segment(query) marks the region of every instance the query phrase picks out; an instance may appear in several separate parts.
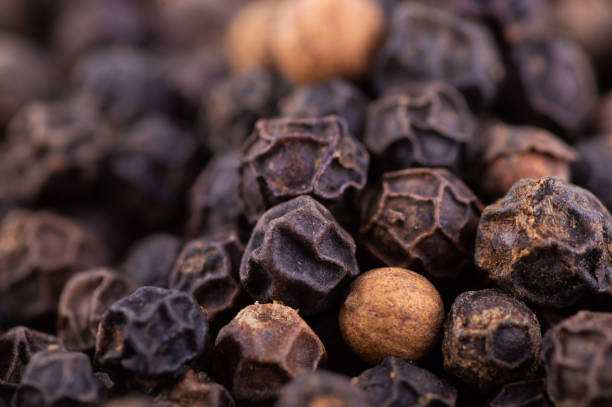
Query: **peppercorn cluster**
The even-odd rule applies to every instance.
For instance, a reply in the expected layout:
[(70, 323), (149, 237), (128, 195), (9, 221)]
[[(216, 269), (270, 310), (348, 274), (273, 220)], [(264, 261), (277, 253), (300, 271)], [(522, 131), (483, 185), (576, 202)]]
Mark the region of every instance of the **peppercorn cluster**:
[(0, 0), (0, 407), (612, 407), (612, 0)]

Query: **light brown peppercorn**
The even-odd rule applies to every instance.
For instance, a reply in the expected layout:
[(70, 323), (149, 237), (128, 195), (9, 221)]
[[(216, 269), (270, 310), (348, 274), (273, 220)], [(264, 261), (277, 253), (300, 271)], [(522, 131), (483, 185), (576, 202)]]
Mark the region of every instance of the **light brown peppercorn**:
[(437, 338), (444, 318), (444, 307), (440, 296), (435, 287), (423, 276), (408, 269), (389, 267), (370, 270), (355, 280), (351, 286), (350, 291), (340, 311), (339, 324), (343, 336), (349, 345), (362, 359), (372, 364), (378, 363), (388, 356), (395, 356), (410, 360), (421, 360), (428, 354)]
[(271, 47), (273, 59), (279, 71), (295, 83), (311, 83), (337, 76), (353, 78), (362, 76), (368, 70), (373, 54), (383, 35), (384, 29), (384, 16), (379, 4), (372, 0), (296, 0), (283, 3), (279, 8), (271, 37)]

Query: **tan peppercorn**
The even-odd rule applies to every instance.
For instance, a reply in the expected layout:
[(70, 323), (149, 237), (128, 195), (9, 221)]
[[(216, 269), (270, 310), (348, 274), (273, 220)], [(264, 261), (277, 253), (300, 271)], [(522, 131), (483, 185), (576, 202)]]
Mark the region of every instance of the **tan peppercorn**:
[(374, 269), (362, 275), (353, 282), (348, 295), (340, 311), (339, 324), (343, 337), (356, 354), (369, 363), (377, 364), (387, 356), (394, 356), (410, 360), (420, 360), (427, 355), (436, 341), (444, 318), (444, 309), (442, 299), (434, 286), (423, 276), (408, 269), (389, 267)]
[(272, 56), (278, 70), (295, 83), (311, 83), (337, 76), (353, 78), (362, 76), (367, 72), (374, 52), (383, 36), (384, 28), (384, 16), (379, 4), (372, 0), (292, 0), (284, 3), (280, 6), (270, 39)]

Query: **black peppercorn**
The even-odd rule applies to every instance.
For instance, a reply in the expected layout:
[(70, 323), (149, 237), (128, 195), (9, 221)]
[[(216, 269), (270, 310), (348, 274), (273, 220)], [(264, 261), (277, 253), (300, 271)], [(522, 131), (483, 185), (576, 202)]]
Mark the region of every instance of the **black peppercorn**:
[(169, 234), (154, 234), (143, 238), (134, 243), (130, 249), (121, 267), (122, 271), (133, 281), (139, 286), (155, 286), (163, 288), (167, 288), (170, 274), (183, 244), (180, 238)]
[(610, 134), (598, 136), (593, 138), (579, 141), (575, 146), (580, 155), (580, 159), (572, 168), (573, 181), (595, 194), (608, 209), (608, 211), (612, 211), (612, 177), (609, 176), (612, 174), (612, 131)]
[(157, 401), (169, 403), (171, 407), (181, 407), (185, 406), (194, 407), (235, 407), (233, 399), (227, 389), (214, 381), (203, 372), (196, 372), (190, 369), (175, 385), (170, 388), (163, 391), (156, 399)]
[(532, 380), (524, 380), (508, 384), (502, 387), (498, 393), (487, 402), (486, 407), (553, 407), (552, 403), (548, 397), (546, 392), (545, 379), (534, 379)]

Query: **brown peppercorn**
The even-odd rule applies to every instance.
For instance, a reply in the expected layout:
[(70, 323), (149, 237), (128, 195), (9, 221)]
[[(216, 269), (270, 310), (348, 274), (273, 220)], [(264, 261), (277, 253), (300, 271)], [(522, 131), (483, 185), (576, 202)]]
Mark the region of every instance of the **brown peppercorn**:
[(542, 351), (542, 360), (547, 373), (546, 386), (547, 391), (555, 406), (562, 407), (570, 407), (605, 406), (612, 405), (612, 401), (610, 369), (612, 358), (612, 313), (602, 312), (581, 311), (574, 316), (564, 320), (547, 332), (544, 339)]
[(274, 205), (301, 195), (309, 195), (321, 201), (334, 213), (345, 214), (351, 198), (365, 186), (369, 161), (369, 156), (365, 148), (349, 134), (345, 120), (334, 116), (328, 116), (323, 118), (301, 119), (283, 119), (260, 120), (256, 125), (253, 133), (243, 146), (241, 156), (239, 191), (245, 214), (250, 222), (254, 223), (264, 211)]
[(372, 57), (384, 34), (384, 14), (379, 4), (372, 0), (296, 0), (281, 3), (270, 35), (271, 41), (272, 56), (278, 70), (295, 83), (309, 83), (322, 81), (333, 77), (358, 78), (363, 76), (370, 67)]
[(372, 407), (375, 405), (370, 403), (365, 392), (352, 384), (348, 378), (334, 373), (323, 371), (304, 373), (284, 386), (274, 407)]
[(229, 392), (222, 386), (211, 379), (203, 372), (196, 372), (193, 370), (188, 370), (180, 380), (170, 388), (163, 391), (157, 396), (156, 401), (167, 402), (173, 407), (234, 407), (235, 404)]
[(560, 308), (567, 307), (595, 294), (612, 293), (612, 254), (609, 249), (612, 239), (612, 216), (592, 193), (554, 177), (547, 177), (537, 180), (522, 180), (517, 182), (502, 199), (485, 208), (481, 217), (476, 238), (475, 264), (500, 286), (523, 300), (540, 306)]
[(547, 131), (542, 129), (524, 126), (511, 126), (500, 123), (496, 123), (486, 128), (485, 145), (482, 158), (484, 167), (480, 174), (482, 191), (490, 200), (494, 200), (504, 195), (516, 181), (526, 178), (537, 179), (546, 176), (556, 176), (567, 182), (571, 179), (570, 164), (578, 159), (578, 153), (568, 145)]
[(572, 167), (573, 182), (585, 188), (596, 195), (608, 209), (608, 211), (612, 211), (612, 177), (609, 175), (612, 174), (612, 131), (608, 134), (599, 136), (579, 141), (575, 146), (580, 155), (580, 159), (578, 163)]
[(531, 380), (526, 380), (510, 383), (502, 387), (498, 393), (493, 398), (487, 402), (486, 407), (553, 407), (552, 401), (550, 401), (546, 392), (546, 384), (545, 379), (535, 379)]
[(381, 182), (373, 192), (363, 200), (362, 215), (361, 240), (372, 253), (389, 266), (410, 268), (429, 277), (444, 288), (460, 280), (472, 268), (473, 244), (481, 208), (481, 204), (474, 194), (457, 178), (445, 169), (416, 168), (384, 174)]
[(57, 332), (67, 350), (75, 351), (87, 351), (94, 348), (98, 326), (106, 309), (114, 302), (128, 295), (136, 289), (136, 285), (122, 275), (108, 269), (95, 269), (77, 273), (67, 281), (61, 293), (58, 310)]
[(270, 304), (260, 304), (256, 303), (245, 308), (227, 325), (221, 329), (216, 340), (213, 356), (213, 375), (229, 388), (237, 401), (258, 402), (275, 399), (282, 386), (302, 372), (315, 370), (326, 358), (326, 353), (323, 345), (317, 336), (293, 309), (278, 303)]
[(466, 146), (471, 141), (475, 127), (474, 119), (462, 95), (455, 88), (440, 82), (419, 82), (409, 85), (391, 89), (388, 95), (374, 102), (368, 107), (365, 140), (365, 144), (373, 154), (379, 169), (386, 172), (413, 167), (445, 167), (457, 173), (463, 169)]
[(510, 296), (496, 290), (487, 289), (479, 291), (467, 291), (458, 296), (452, 306), (448, 318), (445, 323), (442, 350), (444, 358), (444, 367), (447, 372), (485, 393), (489, 392), (504, 384), (533, 375), (538, 366), (541, 343), (540, 326), (536, 316), (526, 305)]
[(379, 363), (387, 356), (395, 356), (410, 360), (421, 360), (429, 353), (436, 341), (444, 318), (444, 308), (441, 297), (432, 284), (423, 276), (407, 269), (391, 267), (374, 269), (358, 277), (351, 285), (349, 293), (340, 311), (339, 322), (342, 336), (359, 357), (371, 364)]
[(154, 286), (164, 288), (168, 288), (168, 280), (173, 267), (183, 245), (181, 239), (173, 235), (161, 233), (147, 236), (135, 242), (131, 247), (121, 267), (123, 273), (139, 286)]
[(304, 195), (273, 207), (262, 215), (255, 227), (243, 256), (240, 268), (240, 280), (246, 291), (256, 300), (266, 302), (277, 300), (297, 309), (304, 315), (310, 315), (323, 311), (332, 305), (341, 289), (353, 277), (360, 273), (355, 255), (356, 247), (352, 237), (336, 221), (327, 209), (311, 197)]
[(60, 294), (64, 284), (73, 273), (90, 268), (104, 266), (108, 260), (108, 252), (99, 242), (78, 224), (68, 219), (49, 212), (31, 212), (23, 210), (16, 210), (7, 214), (0, 225), (0, 305), (6, 318), (17, 321), (26, 321), (56, 313)]

